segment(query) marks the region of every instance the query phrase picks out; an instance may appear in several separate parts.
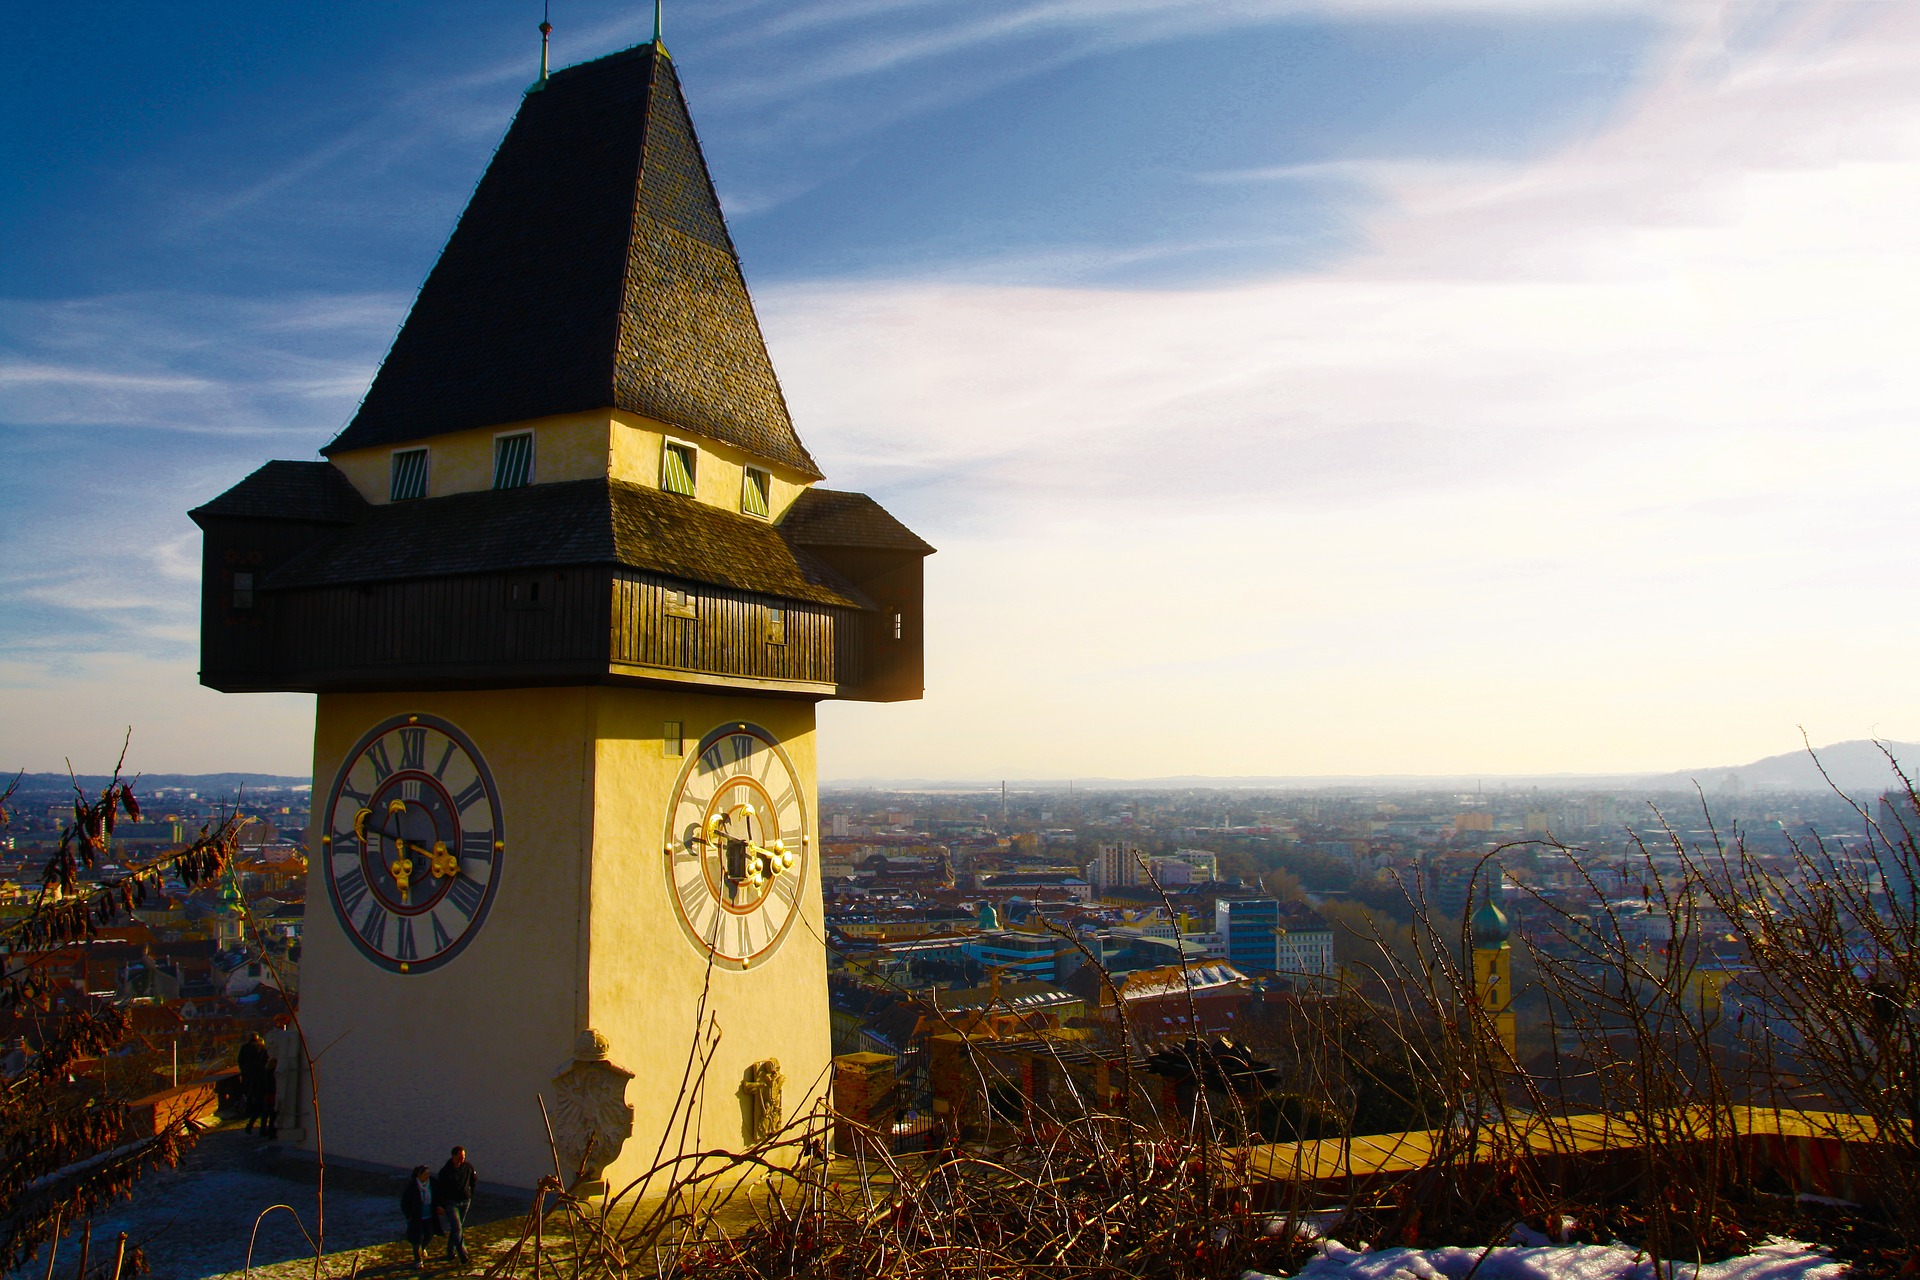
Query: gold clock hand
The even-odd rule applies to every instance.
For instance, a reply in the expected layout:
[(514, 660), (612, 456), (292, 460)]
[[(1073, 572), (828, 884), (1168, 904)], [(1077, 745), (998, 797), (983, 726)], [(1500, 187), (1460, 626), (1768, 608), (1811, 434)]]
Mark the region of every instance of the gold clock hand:
[(409, 891), (412, 871), (412, 864), (407, 841), (402, 837), (394, 837), (399, 856), (388, 866), (399, 893), (402, 905), (410, 905)]

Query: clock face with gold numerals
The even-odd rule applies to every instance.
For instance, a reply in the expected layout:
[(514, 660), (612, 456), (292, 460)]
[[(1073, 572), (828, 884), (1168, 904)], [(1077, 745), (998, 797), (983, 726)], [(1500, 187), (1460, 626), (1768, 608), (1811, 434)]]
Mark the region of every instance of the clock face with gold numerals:
[(755, 725), (733, 721), (708, 734), (682, 770), (669, 801), (664, 863), (669, 894), (683, 932), (699, 953), (719, 967), (742, 971), (764, 962), (781, 945), (799, 913), (800, 898), (807, 881), (806, 803), (797, 771), (773, 735)]
[(475, 744), (457, 727), (432, 715), (396, 716), (365, 733), (344, 761), (322, 808), (322, 850), (328, 894), (338, 918), (359, 951), (378, 966), (402, 974), (427, 972), (451, 961), (482, 927), (499, 886), (505, 849), (502, 807), (492, 776)]

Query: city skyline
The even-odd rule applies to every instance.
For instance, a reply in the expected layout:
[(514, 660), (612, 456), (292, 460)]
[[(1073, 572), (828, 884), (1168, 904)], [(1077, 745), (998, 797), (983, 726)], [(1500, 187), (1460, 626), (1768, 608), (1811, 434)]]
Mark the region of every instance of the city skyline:
[[(925, 5), (668, 8), (668, 30), (800, 431), (836, 486), (868, 489), (932, 541), (927, 701), (908, 707), (823, 709), (822, 777), (1634, 772), (1737, 762), (1821, 741), (1920, 736), (1898, 638), (1916, 621), (1897, 587), (1915, 568), (1896, 515), (1912, 496), (1916, 258), (1901, 217), (1920, 183), (1920, 23), (1889, 5), (1119, 3), (1115, 0), (956, 18)], [(344, 423), (535, 66), (534, 7), (502, 4), (383, 17), (373, 5), (228, 23), (228, 45), (192, 49), (202, 35), (66, 15), (30, 19), (24, 73), (4, 92), (15, 121), (0, 220), (17, 250), (0, 263), (0, 548), (0, 767), (100, 769), (131, 721), (143, 771), (307, 770), (312, 702), (284, 695), (223, 699), (193, 685), (198, 542), (183, 509), (271, 456), (309, 456)], [(585, 2), (556, 8), (556, 63), (581, 61), (645, 37), (650, 16)]]

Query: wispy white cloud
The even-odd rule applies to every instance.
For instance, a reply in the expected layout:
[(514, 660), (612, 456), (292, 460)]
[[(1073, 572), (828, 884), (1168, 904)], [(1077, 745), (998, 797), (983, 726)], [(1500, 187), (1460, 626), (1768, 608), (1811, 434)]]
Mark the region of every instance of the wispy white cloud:
[(1789, 748), (1797, 724), (1833, 739), (1920, 720), (1920, 700), (1897, 675), (1920, 610), (1889, 588), (1920, 571), (1903, 518), (1919, 498), (1920, 258), (1907, 223), (1920, 192), (1920, 18), (1906, 7), (1807, 4), (1760, 31), (1740, 5), (1692, 17), (1661, 72), (1608, 132), (1544, 160), (1502, 169), (1349, 168), (1379, 192), (1362, 255), (1324, 272), (1224, 289), (1138, 293), (912, 283), (774, 290), (764, 297), (790, 395), (836, 482), (875, 485), (944, 551), (930, 564), (933, 656), (923, 705), (828, 711), (831, 774), (1156, 773), (1674, 767)]
[(119, 427), (233, 435), (300, 435), (312, 440), (338, 429), (365, 388), (367, 372), (404, 311), (405, 299), (392, 296), (299, 297), (265, 300), (170, 293), (122, 295), (55, 301), (0, 300), (0, 341), (12, 354), (0, 357), (0, 427)]

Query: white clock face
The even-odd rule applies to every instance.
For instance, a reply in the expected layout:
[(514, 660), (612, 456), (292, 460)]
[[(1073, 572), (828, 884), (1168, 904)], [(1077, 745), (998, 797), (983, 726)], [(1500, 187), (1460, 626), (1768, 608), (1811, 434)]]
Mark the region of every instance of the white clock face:
[(452, 724), (428, 714), (397, 716), (371, 729), (345, 758), (325, 802), (322, 844), (325, 880), (335, 913), (359, 952), (375, 964), (396, 974), (424, 973), (452, 960), (482, 928), (500, 882), (505, 849), (501, 800), (487, 765), (470, 739)]
[(807, 880), (808, 857), (805, 800), (797, 772), (773, 735), (755, 725), (734, 721), (708, 734), (681, 772), (669, 802), (664, 861), (669, 893), (683, 932), (699, 953), (719, 967), (740, 970), (764, 963), (792, 929)]

